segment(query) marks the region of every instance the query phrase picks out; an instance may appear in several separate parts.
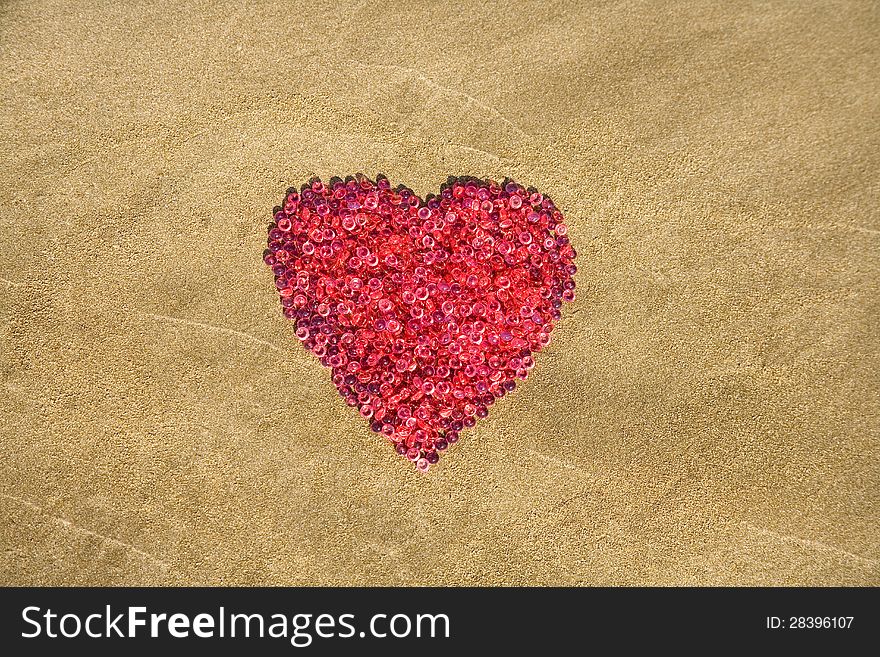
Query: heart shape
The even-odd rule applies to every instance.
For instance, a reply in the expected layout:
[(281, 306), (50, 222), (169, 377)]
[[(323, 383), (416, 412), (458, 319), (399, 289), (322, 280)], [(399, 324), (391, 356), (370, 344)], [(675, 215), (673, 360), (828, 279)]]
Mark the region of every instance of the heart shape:
[(276, 207), (263, 260), (272, 268), (285, 316), (296, 321), (296, 337), (332, 371), (332, 379), (344, 399), (370, 421), (372, 429), (386, 436), (396, 450), (425, 472), (459, 436), (459, 432), (487, 415), (490, 406), (528, 376), (535, 363), (532, 354), (546, 346), (563, 302), (574, 300), (575, 251), (569, 242), (563, 216), (548, 197), (511, 181), (450, 178), (437, 195), (422, 199), (404, 185), (394, 189), (382, 175), (375, 182), (360, 174), (324, 183), (317, 179), (287, 193), (282, 207)]

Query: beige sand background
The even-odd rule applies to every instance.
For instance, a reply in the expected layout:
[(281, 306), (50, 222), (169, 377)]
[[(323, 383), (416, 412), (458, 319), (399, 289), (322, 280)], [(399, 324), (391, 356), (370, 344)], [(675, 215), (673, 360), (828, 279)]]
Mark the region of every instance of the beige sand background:
[[(348, 4), (103, 2), (3, 2), (0, 6), (0, 354), (1, 378), (0, 582), (4, 584), (880, 584), (878, 429), (880, 186), (880, 9), (873, 2), (474, 2), (460, 6), (354, 0)], [(399, 459), (338, 398), (326, 372), (295, 343), (261, 259), (266, 223), (285, 189), (309, 176), (384, 172), (426, 194), (452, 173), (514, 178), (548, 192), (567, 214), (579, 256), (579, 291), (533, 376), (425, 477)]]

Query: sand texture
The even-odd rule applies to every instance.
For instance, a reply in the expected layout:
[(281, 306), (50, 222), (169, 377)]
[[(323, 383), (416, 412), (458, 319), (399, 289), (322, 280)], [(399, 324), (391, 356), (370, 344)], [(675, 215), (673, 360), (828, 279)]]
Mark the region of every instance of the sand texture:
[[(875, 2), (666, 2), (398, 3), (353, 0), (346, 4), (5, 1), (0, 6), (0, 450), (0, 584), (97, 584), (862, 585), (880, 585), (880, 470), (880, 304), (880, 10)], [(532, 376), (425, 476), (397, 457), (337, 395), (326, 371), (296, 343), (261, 257), (271, 213), (289, 185), (358, 171), (383, 174), (427, 195), (451, 174), (514, 178), (548, 193), (566, 214), (578, 256), (578, 291)]]

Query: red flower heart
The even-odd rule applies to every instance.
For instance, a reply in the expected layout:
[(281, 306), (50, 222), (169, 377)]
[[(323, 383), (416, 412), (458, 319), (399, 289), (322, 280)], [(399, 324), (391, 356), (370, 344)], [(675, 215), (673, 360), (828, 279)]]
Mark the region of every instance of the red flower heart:
[(425, 471), (449, 445), (458, 441), (460, 431), (487, 415), (489, 406), (516, 386), (515, 378), (525, 379), (535, 363), (532, 354), (547, 345), (563, 301), (574, 300), (575, 251), (568, 240), (562, 215), (549, 198), (509, 180), (505, 185), (471, 178), (450, 178), (437, 195), (423, 200), (404, 186), (393, 190), (384, 176), (374, 182), (359, 174), (344, 181), (335, 177), (328, 185), (317, 179), (286, 195), (283, 206), (276, 208), (264, 260), (274, 272), (285, 316), (296, 321), (296, 337), (331, 370), (333, 381), (349, 406), (357, 406), (374, 430), (386, 436), (396, 450)]

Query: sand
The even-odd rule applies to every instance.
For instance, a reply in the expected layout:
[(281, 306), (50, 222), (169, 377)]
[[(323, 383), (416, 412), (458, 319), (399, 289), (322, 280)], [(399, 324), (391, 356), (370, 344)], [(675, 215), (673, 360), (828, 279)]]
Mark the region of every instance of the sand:
[[(198, 584), (879, 585), (880, 248), (880, 10), (869, 2), (470, 3), (462, 7), (367, 1), (294, 7), (285, 3), (5, 2), (0, 9), (0, 365), (0, 584), (194, 585)], [(565, 212), (579, 257), (578, 290), (532, 377), (424, 476), (396, 456), (336, 394), (327, 372), (295, 342), (261, 258), (272, 208), (291, 184), (359, 171), (406, 183), (423, 195), (451, 175), (509, 176), (547, 192)]]

